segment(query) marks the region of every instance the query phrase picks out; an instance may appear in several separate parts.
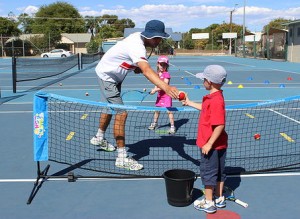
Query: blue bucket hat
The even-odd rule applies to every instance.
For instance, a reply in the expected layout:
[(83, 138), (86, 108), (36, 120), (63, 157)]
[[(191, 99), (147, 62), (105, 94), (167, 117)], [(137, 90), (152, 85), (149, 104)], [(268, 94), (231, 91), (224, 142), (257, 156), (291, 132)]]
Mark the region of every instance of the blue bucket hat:
[(156, 37), (163, 38), (169, 38), (170, 36), (169, 34), (165, 32), (165, 27), (164, 23), (158, 20), (152, 20), (146, 23), (145, 30), (140, 34), (147, 39), (151, 39)]

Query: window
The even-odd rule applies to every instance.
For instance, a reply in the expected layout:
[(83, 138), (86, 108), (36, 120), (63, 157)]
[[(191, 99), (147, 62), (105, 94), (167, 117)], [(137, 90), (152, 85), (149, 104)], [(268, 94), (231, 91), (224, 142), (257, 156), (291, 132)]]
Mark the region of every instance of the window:
[(299, 38), (300, 34), (300, 27), (298, 27), (297, 30), (297, 35)]
[(289, 30), (289, 37), (292, 37), (293, 35), (293, 29), (291, 27)]

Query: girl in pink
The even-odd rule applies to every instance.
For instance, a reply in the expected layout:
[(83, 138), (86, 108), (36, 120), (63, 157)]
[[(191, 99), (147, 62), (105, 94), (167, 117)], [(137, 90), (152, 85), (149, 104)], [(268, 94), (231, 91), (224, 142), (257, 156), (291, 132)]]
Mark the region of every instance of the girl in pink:
[[(165, 83), (169, 84), (170, 82), (171, 77), (168, 71), (169, 64), (169, 60), (167, 56), (159, 56), (157, 63), (157, 71), (159, 78), (165, 82)], [(157, 98), (155, 106), (158, 107), (172, 107), (172, 98), (165, 93), (165, 92), (156, 86), (151, 90), (150, 94), (155, 94), (157, 91)], [(168, 114), (171, 126), (168, 132), (170, 134), (174, 134), (176, 131), (174, 124), (174, 117), (172, 112), (168, 110)], [(157, 123), (160, 113), (159, 111), (155, 111), (154, 116), (153, 122), (148, 128), (149, 130), (153, 130), (157, 127)]]

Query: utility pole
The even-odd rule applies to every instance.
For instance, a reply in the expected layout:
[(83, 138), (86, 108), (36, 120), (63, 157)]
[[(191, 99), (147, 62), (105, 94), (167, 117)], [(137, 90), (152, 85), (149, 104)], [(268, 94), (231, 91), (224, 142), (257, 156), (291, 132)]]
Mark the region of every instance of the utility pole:
[[(236, 6), (239, 4), (235, 4), (235, 5), (234, 9), (230, 11), (230, 34), (232, 31), (232, 15), (235, 10), (236, 10)], [(229, 55), (231, 55), (232, 51), (232, 41), (230, 37), (229, 40), (229, 44), (230, 42), (229, 47)]]
[(246, 0), (244, 0), (243, 16), (243, 40), (242, 38), (243, 42), (243, 56), (245, 59), (245, 14)]

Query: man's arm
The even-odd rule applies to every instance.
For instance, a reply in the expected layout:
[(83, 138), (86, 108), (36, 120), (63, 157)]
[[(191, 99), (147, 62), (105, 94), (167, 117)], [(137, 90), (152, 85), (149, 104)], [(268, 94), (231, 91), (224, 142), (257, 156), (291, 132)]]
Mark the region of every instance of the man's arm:
[(138, 62), (138, 66), (141, 70), (144, 76), (149, 80), (155, 85), (166, 92), (166, 94), (173, 98), (174, 99), (178, 99), (178, 94), (179, 92), (176, 87), (170, 86), (159, 78), (157, 74), (155, 73), (151, 67), (148, 62), (146, 62), (140, 61), (142, 62)]

